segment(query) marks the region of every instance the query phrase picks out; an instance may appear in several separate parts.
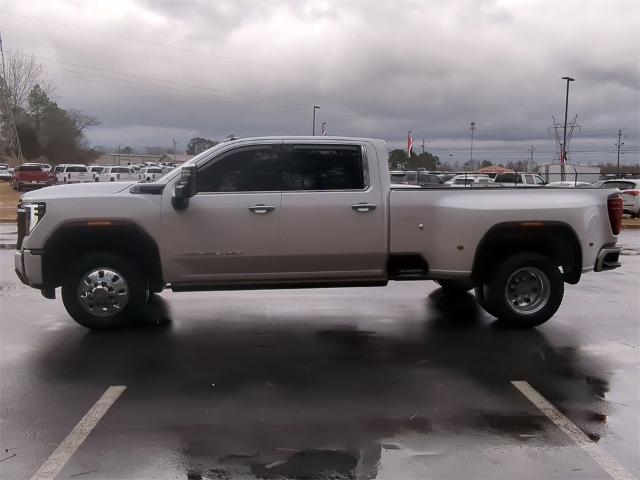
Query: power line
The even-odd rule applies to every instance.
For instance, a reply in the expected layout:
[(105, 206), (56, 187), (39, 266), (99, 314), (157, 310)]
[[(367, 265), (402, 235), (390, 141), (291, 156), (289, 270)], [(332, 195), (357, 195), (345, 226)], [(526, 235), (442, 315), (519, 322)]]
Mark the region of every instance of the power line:
[(210, 53), (210, 52), (201, 51), (153, 41), (146, 40), (125, 35), (117, 34), (89, 28), (41, 18), (24, 15), (11, 12), (0, 11), (0, 14), (30, 20), (62, 27), (69, 28), (120, 39), (137, 42), (160, 48), (167, 48), (187, 53), (197, 54), (234, 62), (250, 64), (263, 67), (287, 71), (300, 75), (303, 72), (299, 70), (281, 66), (232, 57)]

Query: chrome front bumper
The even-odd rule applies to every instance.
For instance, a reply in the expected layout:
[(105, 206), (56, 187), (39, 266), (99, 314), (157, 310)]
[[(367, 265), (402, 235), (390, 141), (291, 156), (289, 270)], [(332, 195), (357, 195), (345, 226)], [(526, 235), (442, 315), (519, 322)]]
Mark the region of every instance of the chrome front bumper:
[(616, 269), (621, 266), (619, 260), (619, 256), (622, 250), (622, 247), (602, 247), (597, 256), (594, 268), (596, 272)]

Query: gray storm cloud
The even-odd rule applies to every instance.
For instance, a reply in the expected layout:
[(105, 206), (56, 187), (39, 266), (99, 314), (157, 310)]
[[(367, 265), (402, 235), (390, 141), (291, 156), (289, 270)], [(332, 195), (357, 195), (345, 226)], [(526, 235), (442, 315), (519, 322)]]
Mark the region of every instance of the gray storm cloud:
[(477, 121), (478, 151), (490, 156), (518, 160), (533, 143), (546, 161), (551, 159), (555, 144), (547, 131), (553, 115), (561, 119), (564, 107), (563, 75), (574, 75), (570, 99), (570, 115), (578, 114), (582, 130), (573, 137), (574, 158), (586, 163), (612, 160), (614, 135), (620, 127), (628, 134), (626, 162), (637, 162), (640, 100), (640, 5), (636, 2), (457, 1), (449, 2), (394, 1), (280, 1), (190, 2), (115, 0), (107, 3), (62, 1), (23, 2), (8, 0), (1, 6), (2, 30), (6, 51), (18, 48), (38, 56), (57, 85), (56, 96), (62, 105), (82, 109), (101, 118), (103, 124), (90, 133), (91, 144), (169, 145), (173, 136), (184, 146), (190, 136), (223, 137), (232, 132), (245, 136), (269, 134), (310, 134), (312, 105), (321, 105), (318, 120), (327, 122), (330, 134), (383, 137), (393, 146), (402, 146), (408, 129), (430, 140), (428, 149), (455, 153), (461, 160), (467, 147), (470, 121)]

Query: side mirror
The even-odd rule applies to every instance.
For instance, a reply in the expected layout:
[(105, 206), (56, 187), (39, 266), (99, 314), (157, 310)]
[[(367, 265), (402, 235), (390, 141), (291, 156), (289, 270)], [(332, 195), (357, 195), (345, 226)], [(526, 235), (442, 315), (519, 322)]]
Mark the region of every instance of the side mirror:
[(196, 166), (188, 166), (182, 168), (181, 176), (175, 185), (172, 200), (172, 204), (175, 209), (180, 210), (186, 209), (189, 203), (189, 199), (196, 194), (196, 176), (197, 170)]

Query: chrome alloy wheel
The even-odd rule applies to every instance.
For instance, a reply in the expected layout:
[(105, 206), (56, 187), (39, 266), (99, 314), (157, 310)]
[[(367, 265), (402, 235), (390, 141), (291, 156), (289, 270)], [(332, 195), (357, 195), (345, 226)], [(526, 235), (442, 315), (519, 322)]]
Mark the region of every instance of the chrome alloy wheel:
[(128, 302), (129, 298), (129, 287), (127, 282), (123, 276), (118, 272), (109, 268), (97, 268), (92, 270), (82, 277), (77, 292), (79, 301), (81, 305), (88, 313), (101, 317), (110, 317), (115, 315), (122, 311)]
[(537, 312), (545, 306), (549, 299), (551, 290), (549, 278), (540, 270), (534, 267), (524, 267), (515, 271), (509, 278), (506, 284), (505, 291), (506, 301), (510, 308), (519, 314), (532, 314)]

